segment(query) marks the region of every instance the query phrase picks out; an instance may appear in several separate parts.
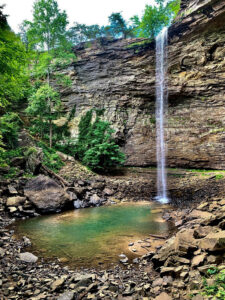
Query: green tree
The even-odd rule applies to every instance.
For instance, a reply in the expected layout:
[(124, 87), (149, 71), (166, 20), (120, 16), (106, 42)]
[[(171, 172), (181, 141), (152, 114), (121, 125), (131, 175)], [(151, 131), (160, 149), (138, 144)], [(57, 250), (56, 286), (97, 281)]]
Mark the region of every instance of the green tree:
[(26, 75), (26, 65), (27, 61), (25, 49), (22, 43), (18, 37), (13, 33), (7, 23), (6, 16), (2, 13), (3, 6), (0, 6), (0, 83), (0, 107), (4, 107), (9, 104), (17, 102), (19, 99), (23, 98), (26, 91), (28, 78)]
[(52, 146), (53, 124), (53, 120), (54, 120), (58, 117), (61, 105), (61, 103), (59, 95), (54, 89), (47, 84), (46, 85), (42, 85), (28, 100), (29, 100), (29, 104), (26, 110), (27, 113), (32, 116), (37, 120), (36, 125), (38, 125), (40, 129), (40, 137), (43, 138), (44, 128), (47, 125), (49, 129), (49, 139), (50, 149)]
[(126, 38), (128, 33), (128, 28), (126, 22), (123, 18), (121, 14), (122, 13), (112, 13), (109, 17), (110, 29), (112, 36), (117, 38), (120, 37)]
[(135, 35), (141, 37), (146, 37), (152, 39), (154, 39), (159, 32), (160, 32), (162, 28), (169, 25), (178, 12), (180, 8), (180, 0), (171, 0), (166, 2), (162, 0), (156, 0), (156, 5), (152, 6), (148, 5), (146, 5), (144, 13), (141, 19), (140, 20), (138, 16), (135, 16), (131, 19), (133, 23)]
[(79, 43), (97, 39), (103, 36), (104, 34), (104, 27), (101, 27), (98, 25), (97, 24), (88, 26), (84, 24), (75, 23), (74, 26), (69, 29), (69, 34), (68, 32), (71, 42), (74, 44), (79, 44)]
[[(34, 3), (33, 10), (33, 22), (24, 21), (22, 26), (24, 43), (27, 43), (28, 47), (31, 51), (32, 66), (31, 71), (32, 77), (39, 81), (45, 81), (48, 86), (48, 90), (46, 101), (48, 106), (47, 110), (49, 114), (48, 117), (50, 129), (49, 132), (49, 146), (52, 147), (53, 127), (51, 119), (54, 119), (54, 110), (55, 102), (54, 104), (55, 95), (53, 98), (53, 88), (51, 88), (51, 79), (57, 80), (59, 84), (69, 84), (70, 82), (69, 78), (64, 76), (64, 78), (56, 71), (71, 63), (75, 57), (71, 50), (72, 46), (68, 39), (66, 28), (68, 22), (66, 13), (58, 8), (58, 4), (56, 0), (38, 0)], [(43, 89), (35, 90), (33, 96), (30, 97), (29, 107), (32, 108), (32, 101), (34, 101), (34, 108), (37, 104), (37, 101), (40, 101), (43, 97), (43, 91), (47, 91), (46, 85), (44, 85)], [(39, 122), (45, 120), (39, 116)], [(53, 117), (49, 118), (52, 113)]]
[(96, 114), (96, 118), (92, 124), (93, 110), (89, 110), (81, 119), (79, 125), (79, 133), (78, 140), (76, 145), (77, 153), (78, 157), (82, 163), (89, 167), (93, 170), (100, 171), (106, 171), (112, 168), (119, 166), (123, 164), (125, 160), (125, 155), (121, 152), (112, 135), (114, 131), (111, 127), (109, 122), (103, 121), (100, 116), (102, 112), (98, 110), (95, 110)]

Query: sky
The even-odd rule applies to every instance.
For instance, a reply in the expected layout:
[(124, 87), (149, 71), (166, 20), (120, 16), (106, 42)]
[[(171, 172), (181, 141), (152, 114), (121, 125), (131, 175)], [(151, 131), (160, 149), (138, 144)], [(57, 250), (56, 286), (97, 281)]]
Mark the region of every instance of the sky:
[[(74, 22), (83, 23), (89, 25), (95, 24), (104, 25), (108, 25), (108, 17), (111, 13), (116, 12), (121, 12), (123, 17), (127, 20), (131, 17), (135, 15), (142, 15), (146, 4), (153, 4), (155, 0), (88, 0), (58, 0), (58, 5), (61, 10), (66, 10), (70, 24), (71, 26)], [(0, 4), (6, 4), (4, 11), (4, 13), (9, 15), (8, 22), (11, 28), (17, 33), (19, 29), (19, 26), (24, 19), (32, 20), (32, 9), (34, 0), (0, 0)]]

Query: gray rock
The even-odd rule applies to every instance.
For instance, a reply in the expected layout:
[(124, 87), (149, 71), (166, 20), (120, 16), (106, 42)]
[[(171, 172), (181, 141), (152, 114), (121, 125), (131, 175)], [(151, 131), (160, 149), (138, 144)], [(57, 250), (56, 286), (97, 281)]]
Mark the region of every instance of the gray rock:
[(25, 187), (24, 192), (29, 199), (38, 210), (43, 213), (55, 212), (62, 209), (64, 207), (71, 201), (69, 195), (52, 179), (46, 176), (40, 175), (35, 178), (28, 181)]
[(94, 205), (95, 206), (99, 205), (101, 202), (101, 198), (96, 194), (95, 194), (91, 196), (90, 199), (90, 203)]
[(38, 257), (29, 252), (24, 252), (26, 253), (20, 253), (19, 255), (19, 259), (24, 262), (29, 263), (36, 263), (38, 259)]
[(24, 245), (27, 246), (31, 246), (32, 243), (31, 243), (30, 239), (25, 236), (23, 236)]
[(73, 300), (74, 298), (74, 293), (70, 291), (68, 291), (60, 295), (57, 299), (58, 300)]
[(80, 200), (77, 200), (73, 202), (74, 206), (76, 209), (83, 208), (84, 206), (84, 202)]

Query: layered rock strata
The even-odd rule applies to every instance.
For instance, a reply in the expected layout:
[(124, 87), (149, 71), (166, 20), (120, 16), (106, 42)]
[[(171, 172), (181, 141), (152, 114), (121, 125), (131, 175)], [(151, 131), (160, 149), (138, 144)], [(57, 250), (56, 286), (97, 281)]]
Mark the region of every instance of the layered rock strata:
[[(168, 152), (168, 165), (180, 167), (225, 169), (225, 47), (225, 4), (224, 0), (184, 1), (182, 3), (182, 10), (174, 23), (169, 30), (168, 63), (168, 71), (169, 75), (168, 84), (169, 89), (167, 134)], [(77, 137), (79, 118), (92, 107), (105, 109), (104, 118), (112, 123), (118, 143), (125, 151), (127, 158), (126, 164), (134, 166), (147, 166), (156, 164), (155, 121), (155, 45), (147, 40), (133, 39), (109, 41), (105, 40), (93, 42), (89, 49), (85, 43), (74, 48), (77, 58), (76, 64), (64, 72), (69, 74), (72, 80), (72, 87), (61, 90), (63, 101), (67, 110), (71, 110), (76, 104), (76, 113), (75, 118), (71, 123), (71, 130), (72, 136)]]

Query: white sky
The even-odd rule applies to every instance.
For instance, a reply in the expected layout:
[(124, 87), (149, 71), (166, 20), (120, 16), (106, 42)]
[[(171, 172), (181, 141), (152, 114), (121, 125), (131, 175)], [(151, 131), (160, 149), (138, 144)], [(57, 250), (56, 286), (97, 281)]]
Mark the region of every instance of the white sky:
[[(95, 24), (104, 25), (108, 25), (108, 17), (111, 13), (116, 12), (121, 12), (123, 17), (127, 20), (131, 17), (136, 14), (141, 15), (144, 10), (146, 4), (153, 4), (155, 0), (58, 0), (59, 8), (66, 11), (71, 25), (75, 22), (82, 23), (89, 25)], [(0, 0), (0, 4), (7, 4), (3, 12), (9, 15), (8, 22), (12, 29), (16, 32), (18, 32), (18, 27), (24, 19), (32, 20), (32, 9), (34, 0)]]

